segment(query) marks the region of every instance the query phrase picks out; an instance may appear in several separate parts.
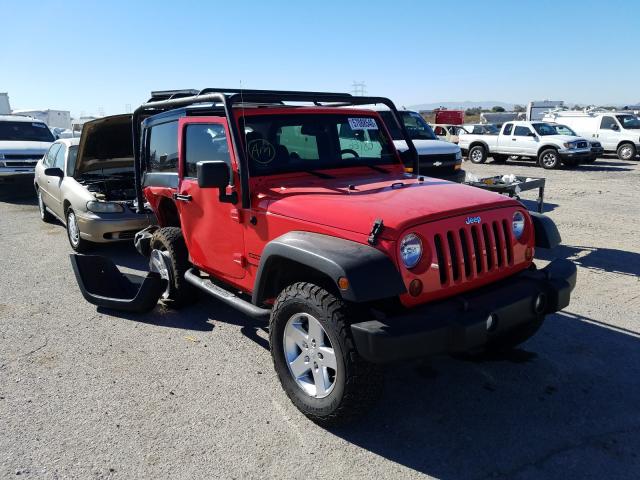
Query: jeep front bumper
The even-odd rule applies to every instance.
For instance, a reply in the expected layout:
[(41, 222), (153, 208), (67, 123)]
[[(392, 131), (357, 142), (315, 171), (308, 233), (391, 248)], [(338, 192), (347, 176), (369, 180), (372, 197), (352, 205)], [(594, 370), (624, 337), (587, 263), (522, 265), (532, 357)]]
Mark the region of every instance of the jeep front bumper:
[(555, 260), (542, 270), (526, 270), (504, 280), (454, 298), (408, 310), (398, 315), (388, 317), (382, 320), (373, 320), (352, 324), (351, 328), (358, 352), (365, 360), (376, 363), (384, 363), (399, 360), (440, 354), (472, 352), (479, 349), (494, 337), (502, 335), (517, 327), (564, 308), (569, 304), (570, 294), (575, 286), (577, 270), (575, 264), (567, 260)]

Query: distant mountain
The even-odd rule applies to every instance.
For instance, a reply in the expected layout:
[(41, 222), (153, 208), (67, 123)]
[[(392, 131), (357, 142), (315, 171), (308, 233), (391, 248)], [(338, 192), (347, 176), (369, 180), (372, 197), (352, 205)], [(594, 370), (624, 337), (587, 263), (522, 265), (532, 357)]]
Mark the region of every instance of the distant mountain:
[(453, 101), (451, 102), (442, 102), (428, 103), (409, 106), (407, 108), (414, 110), (432, 110), (439, 107), (444, 107), (448, 109), (456, 109), (465, 110), (469, 108), (475, 108), (490, 109), (495, 106), (503, 107), (506, 111), (512, 111), (514, 104), (497, 101), (480, 101), (476, 102), (472, 101)]

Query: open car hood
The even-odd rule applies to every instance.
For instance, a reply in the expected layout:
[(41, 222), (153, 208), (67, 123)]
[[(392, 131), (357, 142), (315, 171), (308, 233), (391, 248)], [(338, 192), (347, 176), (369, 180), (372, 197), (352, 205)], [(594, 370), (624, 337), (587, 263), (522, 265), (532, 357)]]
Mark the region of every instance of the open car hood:
[(132, 132), (132, 114), (123, 114), (100, 118), (84, 124), (78, 150), (74, 176), (103, 169), (134, 167)]

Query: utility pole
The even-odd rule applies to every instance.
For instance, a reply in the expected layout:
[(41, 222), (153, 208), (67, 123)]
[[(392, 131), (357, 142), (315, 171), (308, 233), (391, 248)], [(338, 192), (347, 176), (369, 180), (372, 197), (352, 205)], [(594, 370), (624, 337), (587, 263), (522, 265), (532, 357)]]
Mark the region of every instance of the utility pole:
[(352, 92), (354, 96), (364, 96), (367, 94), (365, 81), (354, 81), (352, 85), (353, 89)]

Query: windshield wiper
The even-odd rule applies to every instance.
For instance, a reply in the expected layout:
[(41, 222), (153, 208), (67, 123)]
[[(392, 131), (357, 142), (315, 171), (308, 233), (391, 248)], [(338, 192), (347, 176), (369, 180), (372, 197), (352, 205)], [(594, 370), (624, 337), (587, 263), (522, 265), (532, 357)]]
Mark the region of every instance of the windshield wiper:
[(389, 172), (389, 171), (381, 167), (367, 164), (365, 166), (375, 171), (382, 173), (388, 174)]
[(312, 170), (303, 170), (304, 172), (315, 176), (322, 179), (332, 179), (336, 177), (334, 177), (330, 175)]

